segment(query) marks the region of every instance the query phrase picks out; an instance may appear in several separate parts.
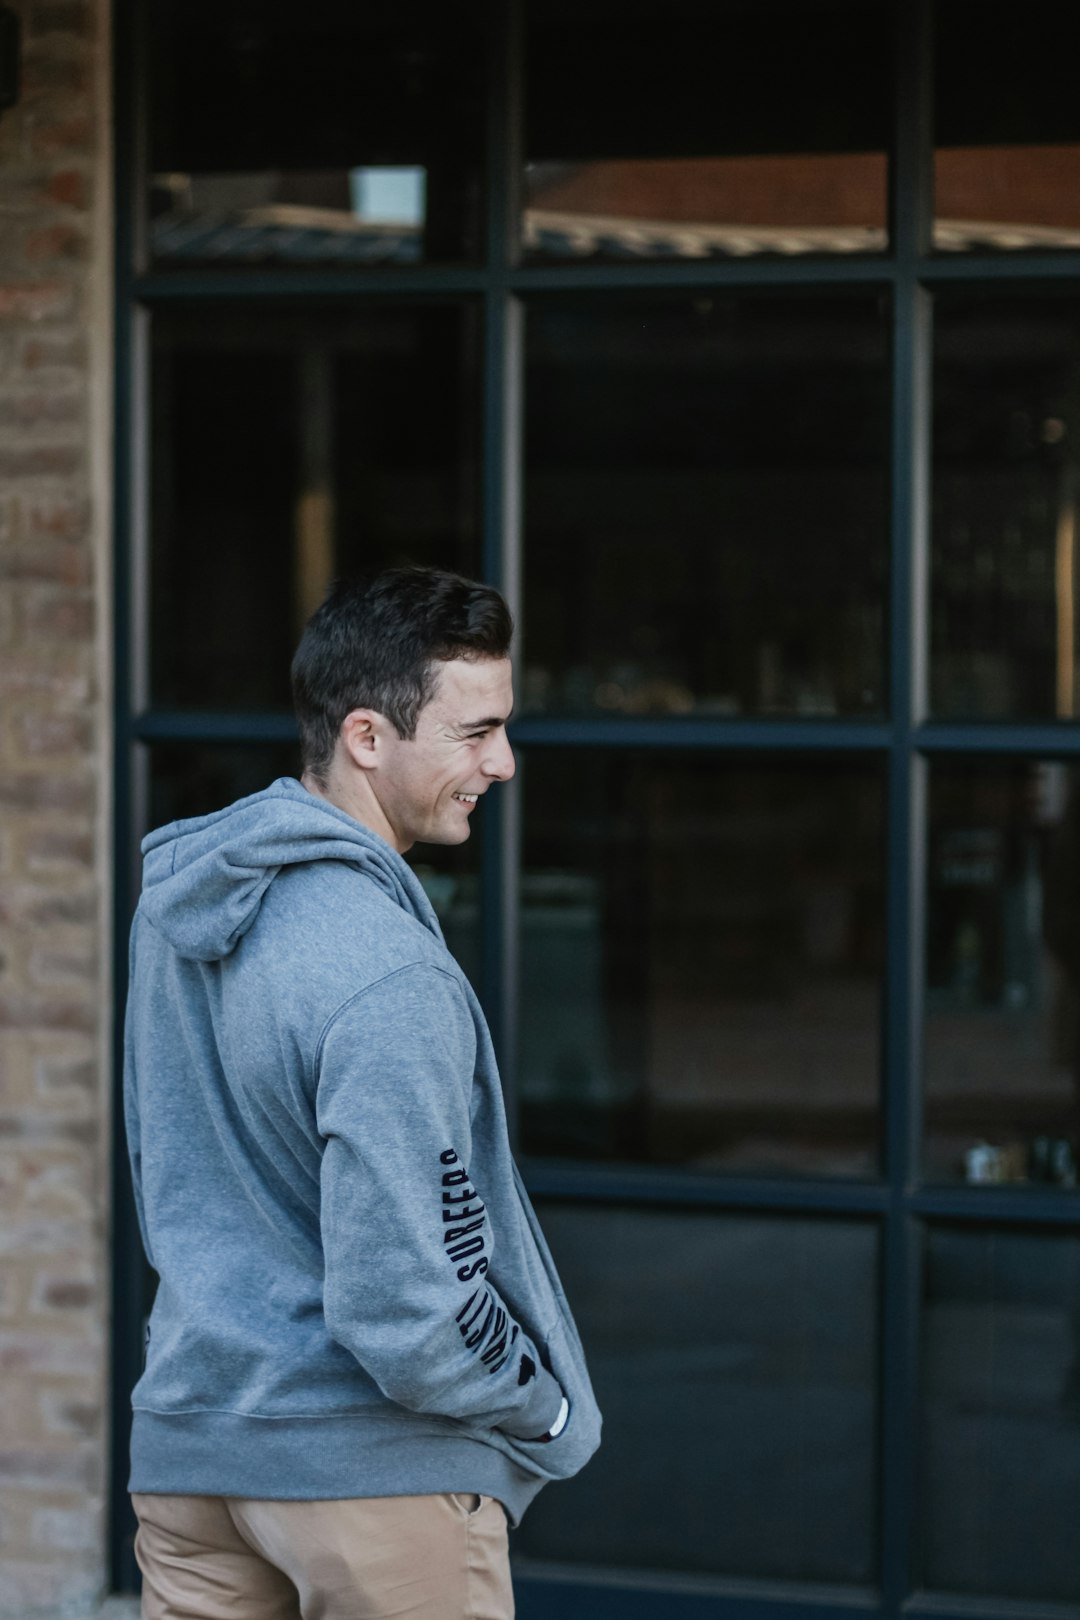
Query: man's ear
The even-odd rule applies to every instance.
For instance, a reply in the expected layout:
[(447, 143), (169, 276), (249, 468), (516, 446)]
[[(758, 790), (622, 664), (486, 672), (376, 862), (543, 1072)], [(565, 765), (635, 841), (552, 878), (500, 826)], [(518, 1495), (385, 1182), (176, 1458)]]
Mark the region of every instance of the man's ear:
[(364, 769), (371, 769), (377, 764), (382, 718), (373, 711), (365, 709), (358, 709), (350, 712), (343, 721), (339, 735), (340, 742), (352, 764)]

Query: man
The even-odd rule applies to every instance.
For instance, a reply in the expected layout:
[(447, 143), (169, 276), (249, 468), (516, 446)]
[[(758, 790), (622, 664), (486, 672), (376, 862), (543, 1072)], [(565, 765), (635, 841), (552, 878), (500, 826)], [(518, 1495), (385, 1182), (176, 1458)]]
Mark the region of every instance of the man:
[(126, 1043), (125, 1109), (140, 1225), (149, 1261), (160, 1276), (142, 1376), (133, 1394), (132, 1481), (147, 1620), (382, 1620), (501, 1620), (513, 1614), (506, 1533), (545, 1481), (574, 1474), (597, 1448), (600, 1422), (570, 1311), (510, 1154), (495, 1061), (482, 1013), (403, 854), (416, 842), (463, 843), (480, 798), (515, 770), (505, 728), (512, 706), (509, 611), (494, 590), (439, 571), (410, 568), (334, 588), (305, 631), (292, 670), (305, 771), (212, 815), (164, 827), (146, 838), (144, 888), (133, 927)]

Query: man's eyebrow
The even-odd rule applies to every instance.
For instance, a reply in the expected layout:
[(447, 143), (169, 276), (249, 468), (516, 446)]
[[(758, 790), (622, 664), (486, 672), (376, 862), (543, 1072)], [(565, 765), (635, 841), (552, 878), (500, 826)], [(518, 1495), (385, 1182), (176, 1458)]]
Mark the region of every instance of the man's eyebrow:
[(463, 731), (469, 731), (496, 728), (508, 723), (513, 714), (513, 708), (507, 716), (491, 716), (471, 722), (465, 721), (455, 723), (455, 729)]

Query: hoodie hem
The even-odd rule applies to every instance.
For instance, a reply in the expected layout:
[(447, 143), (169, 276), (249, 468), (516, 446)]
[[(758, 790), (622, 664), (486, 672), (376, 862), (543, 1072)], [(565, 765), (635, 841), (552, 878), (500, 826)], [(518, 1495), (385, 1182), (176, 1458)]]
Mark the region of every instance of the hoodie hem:
[(546, 1479), (528, 1474), (495, 1446), (448, 1427), (376, 1413), (270, 1418), (219, 1411), (171, 1414), (136, 1408), (132, 1427), (130, 1493), (206, 1495), (278, 1500), (316, 1500), (461, 1492), (494, 1496), (502, 1502), (514, 1527)]

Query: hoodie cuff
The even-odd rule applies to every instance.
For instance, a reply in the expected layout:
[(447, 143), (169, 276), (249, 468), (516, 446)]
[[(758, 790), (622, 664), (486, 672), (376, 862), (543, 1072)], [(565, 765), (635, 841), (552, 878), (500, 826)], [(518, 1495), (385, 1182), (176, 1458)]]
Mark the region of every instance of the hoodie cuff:
[(500, 1428), (513, 1438), (529, 1440), (544, 1436), (558, 1418), (561, 1409), (564, 1393), (558, 1382), (550, 1372), (541, 1367), (537, 1372), (534, 1386), (527, 1403), (501, 1424)]

